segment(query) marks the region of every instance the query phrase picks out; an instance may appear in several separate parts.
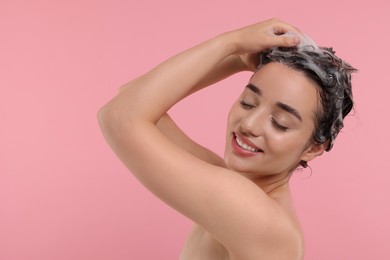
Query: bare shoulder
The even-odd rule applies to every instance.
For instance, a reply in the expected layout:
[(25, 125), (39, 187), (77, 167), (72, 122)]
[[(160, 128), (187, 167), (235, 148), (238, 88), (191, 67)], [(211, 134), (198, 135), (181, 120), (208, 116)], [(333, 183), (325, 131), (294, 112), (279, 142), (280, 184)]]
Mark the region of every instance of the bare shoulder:
[[(289, 211), (282, 209), (272, 219), (270, 218), (268, 223), (261, 223), (255, 220), (252, 224), (252, 229), (240, 231), (241, 236), (235, 238), (236, 243), (229, 245), (218, 239), (202, 226), (195, 224), (183, 248), (180, 259), (183, 260), (200, 259), (231, 260), (235, 259), (246, 260), (261, 259), (302, 260), (304, 251), (303, 242), (303, 236), (299, 224), (294, 216), (291, 216)], [(253, 232), (253, 230), (257, 230), (262, 226), (267, 225), (268, 229), (262, 230), (262, 232)], [(276, 204), (276, 208), (280, 207)]]
[(203, 259), (226, 260), (232, 260), (236, 259), (243, 260), (264, 259), (297, 260), (302, 260), (304, 251), (302, 233), (293, 220), (287, 217), (285, 221), (282, 220), (278, 223), (285, 228), (274, 229), (276, 219), (270, 223), (270, 232), (265, 232), (249, 239), (245, 236), (251, 231), (245, 230), (242, 231), (242, 237), (237, 237), (235, 247), (229, 246), (218, 240), (204, 228), (202, 226), (195, 224), (182, 250), (180, 258), (182, 260)]
[(256, 230), (256, 225), (263, 227), (268, 225), (268, 229), (262, 229), (262, 232), (253, 233), (249, 230), (243, 231), (243, 236), (245, 236), (245, 232), (252, 233), (249, 240), (247, 239), (237, 239), (237, 244), (232, 248), (228, 248), (230, 259), (275, 259), (302, 260), (304, 252), (304, 242), (303, 233), (299, 222), (294, 213), (280, 205), (279, 203), (274, 201), (273, 203), (271, 202), (268, 210), (273, 213), (270, 219), (265, 220), (265, 223), (256, 223), (252, 230)]

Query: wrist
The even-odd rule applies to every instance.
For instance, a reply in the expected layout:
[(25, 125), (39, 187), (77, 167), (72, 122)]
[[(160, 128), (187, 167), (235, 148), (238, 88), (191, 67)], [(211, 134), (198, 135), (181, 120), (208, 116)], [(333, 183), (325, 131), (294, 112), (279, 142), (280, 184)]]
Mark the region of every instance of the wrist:
[(213, 41), (215, 41), (215, 46), (218, 50), (223, 52), (222, 55), (229, 65), (234, 71), (234, 73), (245, 71), (254, 71), (257, 69), (254, 67), (250, 65), (252, 65), (248, 59), (245, 54), (238, 54), (239, 50), (239, 46), (238, 41), (235, 40), (233, 33), (227, 32), (214, 38)]
[(217, 43), (219, 48), (223, 50), (226, 56), (226, 57), (237, 54), (238, 52), (238, 43), (234, 38), (231, 32), (227, 32), (223, 33), (214, 38), (214, 39)]

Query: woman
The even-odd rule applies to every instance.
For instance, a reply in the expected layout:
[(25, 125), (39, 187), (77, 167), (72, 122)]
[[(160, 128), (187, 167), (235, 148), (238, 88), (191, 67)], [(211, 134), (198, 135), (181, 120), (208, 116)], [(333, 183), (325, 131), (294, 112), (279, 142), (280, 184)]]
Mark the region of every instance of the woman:
[[(98, 119), (105, 138), (115, 153), (136, 177), (159, 198), (194, 221), (194, 227), (182, 251), (181, 259), (279, 259), (303, 259), (303, 238), (301, 228), (294, 212), (288, 181), (292, 173), (299, 165), (306, 166), (308, 162), (331, 148), (335, 137), (342, 126), (342, 120), (352, 107), (350, 87), (350, 74), (354, 69), (336, 57), (330, 49), (320, 49), (313, 43), (306, 47), (308, 39), (296, 28), (275, 18), (260, 23), (219, 35), (173, 57), (121, 88), (120, 93), (99, 110)], [(192, 141), (176, 125), (167, 114), (168, 109), (188, 95), (240, 71), (247, 70), (255, 72), (229, 114), (225, 154), (223, 159)], [(258, 52), (261, 58), (259, 65)]]

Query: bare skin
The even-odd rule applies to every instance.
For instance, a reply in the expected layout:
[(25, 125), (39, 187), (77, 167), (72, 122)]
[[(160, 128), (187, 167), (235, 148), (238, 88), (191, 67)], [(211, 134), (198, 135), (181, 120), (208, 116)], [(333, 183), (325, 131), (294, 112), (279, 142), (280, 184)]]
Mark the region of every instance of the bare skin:
[[(299, 38), (283, 36), (288, 31), (300, 33), (295, 27), (275, 19), (267, 21), (222, 34), (171, 58), (144, 75), (123, 86), (119, 94), (99, 110), (98, 117), (104, 137), (115, 153), (134, 175), (151, 191), (163, 201), (194, 221), (194, 227), (182, 251), (181, 259), (249, 259), (303, 259), (303, 237), (293, 206), (288, 181), (292, 169), (302, 160), (310, 161), (323, 152), (324, 146), (307, 143), (314, 126), (312, 113), (316, 107), (316, 96), (312, 82), (300, 74), (279, 64), (268, 65), (253, 76), (250, 83), (259, 88), (261, 95), (246, 87), (240, 98), (233, 106), (229, 116), (226, 147), (224, 159), (194, 142), (180, 130), (167, 114), (169, 108), (188, 95), (213, 83), (243, 70), (255, 71), (255, 53), (273, 46), (293, 46), (299, 43)], [(299, 113), (301, 121), (279, 107), (280, 102), (293, 106)], [(303, 94), (314, 102), (304, 102), (298, 97)], [(274, 80), (276, 75), (280, 75), (281, 80)], [(287, 127), (288, 131), (281, 130)]]

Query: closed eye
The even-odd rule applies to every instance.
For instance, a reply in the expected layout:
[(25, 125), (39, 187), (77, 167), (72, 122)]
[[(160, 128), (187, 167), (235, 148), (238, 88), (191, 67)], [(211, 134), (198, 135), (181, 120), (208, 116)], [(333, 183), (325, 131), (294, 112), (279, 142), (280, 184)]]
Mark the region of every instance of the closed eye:
[(272, 117), (271, 116), (271, 121), (274, 127), (279, 130), (284, 132), (288, 130), (288, 127), (286, 127), (280, 124)]
[(245, 109), (251, 109), (255, 108), (255, 105), (245, 102), (247, 101), (241, 100), (240, 102), (241, 106)]

